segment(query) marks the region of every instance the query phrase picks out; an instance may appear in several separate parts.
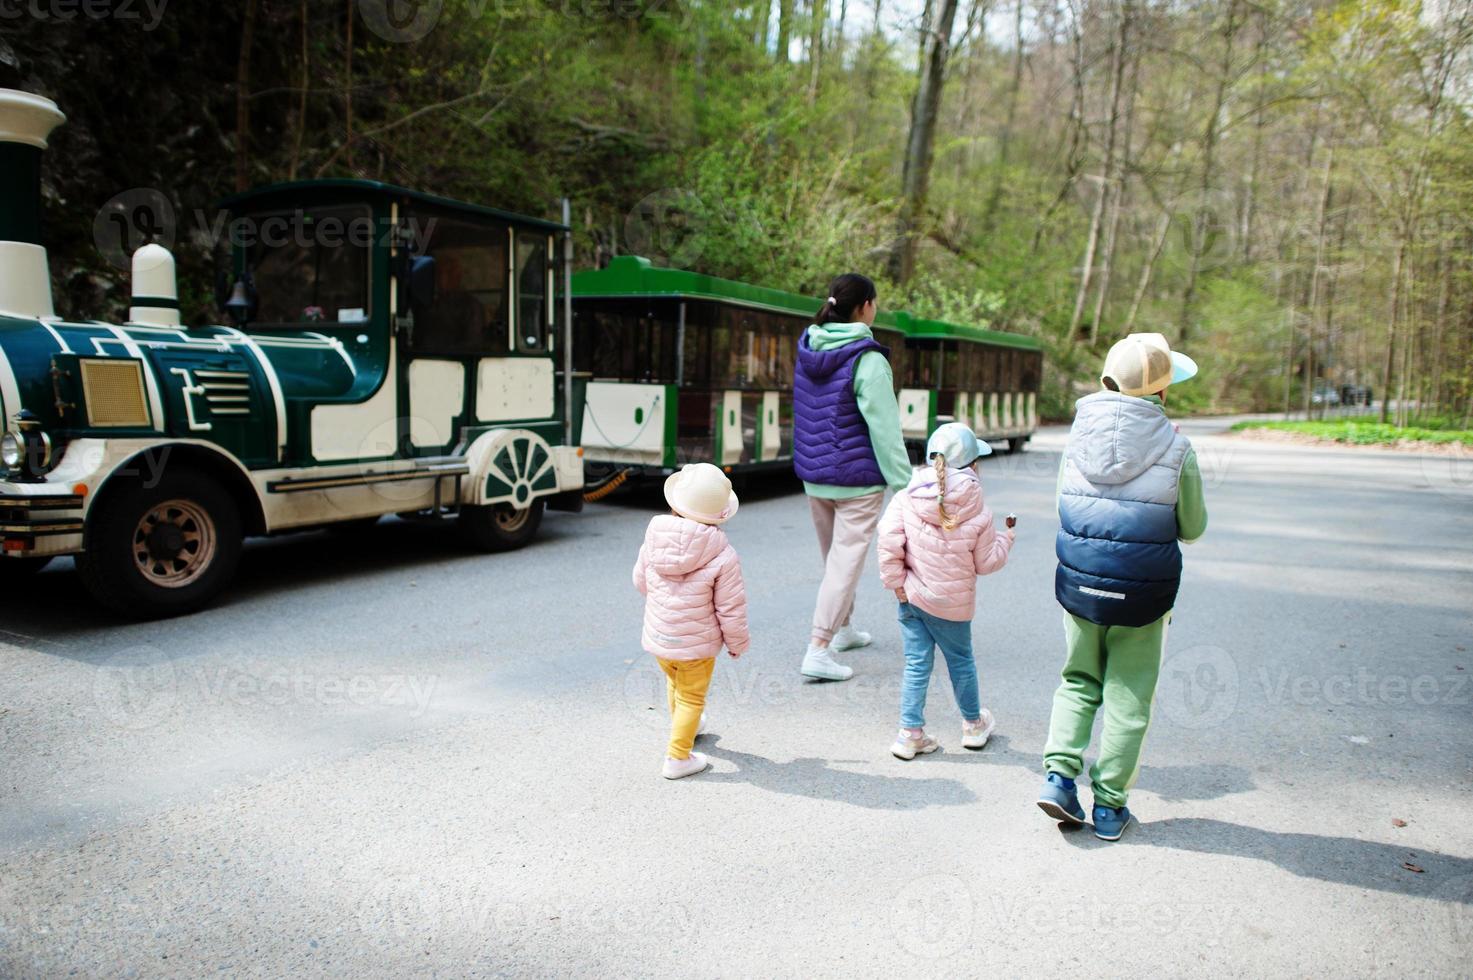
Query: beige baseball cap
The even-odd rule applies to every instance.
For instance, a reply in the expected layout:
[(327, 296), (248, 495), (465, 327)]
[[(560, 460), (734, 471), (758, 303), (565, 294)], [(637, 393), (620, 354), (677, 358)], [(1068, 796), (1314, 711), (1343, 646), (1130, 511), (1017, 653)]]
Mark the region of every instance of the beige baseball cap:
[(1198, 370), (1196, 363), (1186, 355), (1172, 351), (1165, 337), (1159, 333), (1133, 333), (1114, 344), (1107, 354), (1101, 378), (1102, 384), (1124, 394), (1138, 397), (1157, 393), (1172, 384), (1187, 380), (1196, 375)]

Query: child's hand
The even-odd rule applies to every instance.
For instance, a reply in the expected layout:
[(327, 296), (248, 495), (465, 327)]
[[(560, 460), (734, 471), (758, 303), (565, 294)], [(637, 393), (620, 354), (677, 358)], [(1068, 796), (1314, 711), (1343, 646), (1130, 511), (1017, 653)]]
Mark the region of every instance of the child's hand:
[(743, 654), (728, 649), (728, 655), (733, 659), (739, 659)]
[(898, 588), (894, 590), (896, 597), (900, 603), (908, 603), (908, 598), (904, 588)]

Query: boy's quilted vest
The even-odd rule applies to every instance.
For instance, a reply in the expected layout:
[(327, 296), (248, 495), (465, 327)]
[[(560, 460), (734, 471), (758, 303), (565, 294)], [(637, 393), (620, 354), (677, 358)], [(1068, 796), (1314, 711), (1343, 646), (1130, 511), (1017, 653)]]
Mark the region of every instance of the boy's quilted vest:
[(874, 350), (888, 356), (889, 350), (870, 338), (822, 352), (810, 349), (807, 330), (799, 341), (794, 384), (794, 467), (798, 476), (806, 482), (833, 486), (854, 487), (881, 486), (886, 483), (872, 446), (868, 426), (861, 414), (853, 388), (854, 369), (860, 356)]
[[(1145, 626), (1173, 609), (1183, 568), (1175, 514), (1181, 470), (1191, 443), (1175, 431), (1160, 407), (1142, 399), (1106, 392), (1080, 400), (1065, 459), (1059, 502), (1060, 530), (1057, 536), (1056, 598), (1068, 612), (1100, 625)], [(1078, 460), (1086, 460), (1091, 476), (1082, 470)]]

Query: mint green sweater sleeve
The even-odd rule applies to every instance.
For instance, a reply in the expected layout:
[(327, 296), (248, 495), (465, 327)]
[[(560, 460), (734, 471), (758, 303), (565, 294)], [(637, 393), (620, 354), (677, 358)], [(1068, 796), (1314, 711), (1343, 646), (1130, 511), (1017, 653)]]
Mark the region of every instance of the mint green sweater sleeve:
[(1207, 526), (1207, 514), (1199, 465), (1194, 450), (1189, 450), (1184, 460), (1179, 480), (1178, 499), (1176, 506), (1176, 517), (1179, 539), (1189, 544), (1201, 537)]
[(861, 356), (855, 365), (853, 385), (858, 407), (866, 422), (880, 470), (891, 490), (898, 491), (908, 486), (912, 475), (912, 467), (904, 443), (897, 400), (894, 392), (892, 371), (888, 359), (878, 351), (869, 351)]

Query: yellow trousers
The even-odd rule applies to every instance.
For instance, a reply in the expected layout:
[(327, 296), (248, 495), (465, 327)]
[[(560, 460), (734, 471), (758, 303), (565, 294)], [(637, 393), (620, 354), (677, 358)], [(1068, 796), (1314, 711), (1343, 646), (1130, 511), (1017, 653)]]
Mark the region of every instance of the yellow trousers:
[(715, 658), (685, 661), (656, 658), (667, 679), (667, 696), (671, 717), (671, 735), (668, 748), (669, 758), (681, 760), (689, 758), (699, 725), (715, 663)]

